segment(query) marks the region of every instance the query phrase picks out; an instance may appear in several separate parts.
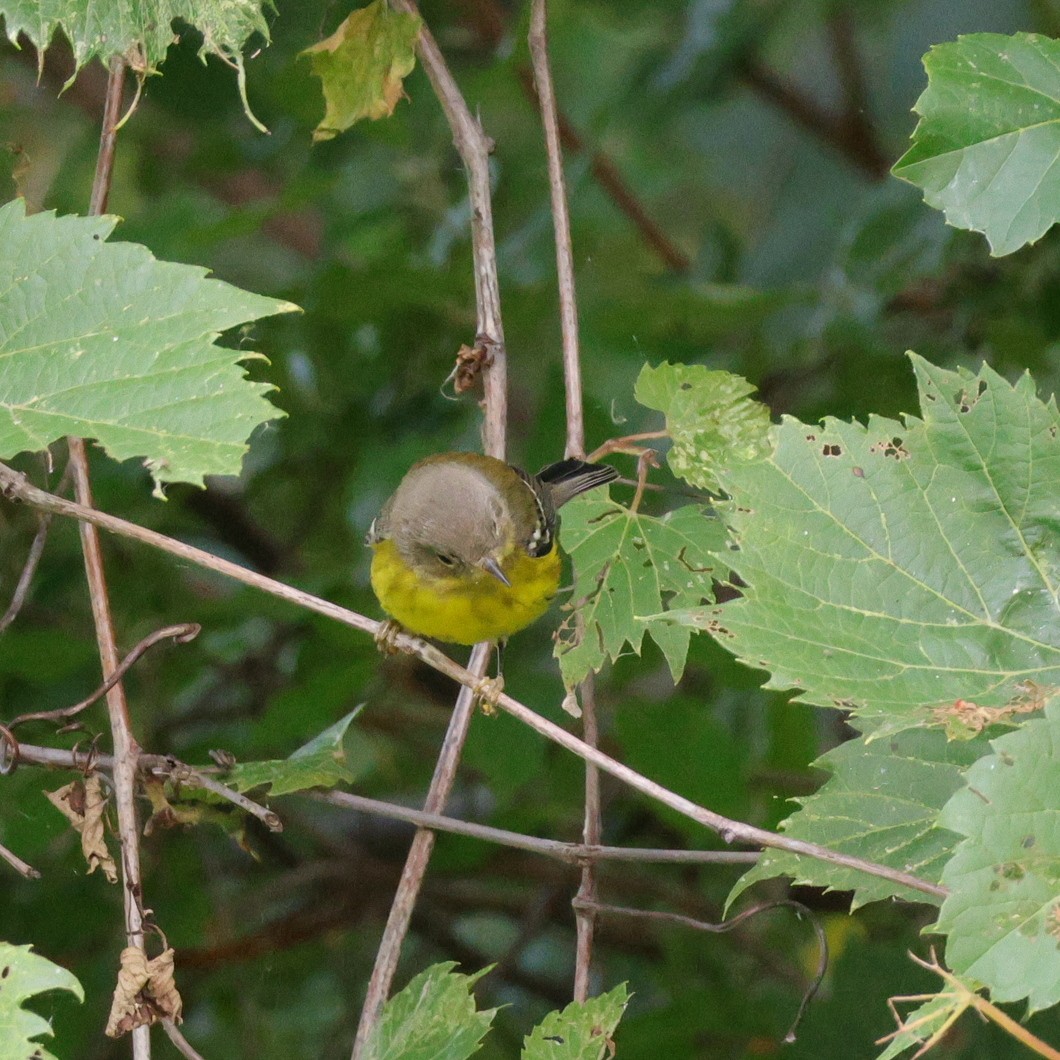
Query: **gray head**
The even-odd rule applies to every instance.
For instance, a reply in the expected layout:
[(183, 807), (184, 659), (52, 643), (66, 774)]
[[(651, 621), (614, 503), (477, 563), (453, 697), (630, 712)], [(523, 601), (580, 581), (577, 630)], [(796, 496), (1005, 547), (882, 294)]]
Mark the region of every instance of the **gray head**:
[(497, 488), (478, 466), (450, 460), (428, 460), (413, 467), (407, 474), (377, 520), (370, 537), (391, 539), (406, 562), (421, 574), (440, 578), (467, 575), (478, 570), (486, 571), (506, 582), (498, 563), (498, 555), (513, 538), (513, 529), (502, 498)]

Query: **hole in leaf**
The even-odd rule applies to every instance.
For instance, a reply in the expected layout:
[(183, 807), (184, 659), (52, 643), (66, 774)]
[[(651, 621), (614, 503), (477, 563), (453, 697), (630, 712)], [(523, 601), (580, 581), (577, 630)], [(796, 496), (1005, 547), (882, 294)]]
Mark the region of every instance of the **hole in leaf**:
[(957, 404), (961, 413), (967, 413), (974, 407), (987, 389), (987, 385), (985, 381), (979, 380), (974, 392), (967, 390), (962, 391), (957, 397)]

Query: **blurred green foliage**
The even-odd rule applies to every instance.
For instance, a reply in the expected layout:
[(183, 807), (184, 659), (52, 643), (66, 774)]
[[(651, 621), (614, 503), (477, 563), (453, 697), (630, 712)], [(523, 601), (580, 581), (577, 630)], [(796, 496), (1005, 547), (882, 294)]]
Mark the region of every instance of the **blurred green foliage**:
[[(927, 48), (964, 32), (1060, 31), (1060, 13), (1049, 0), (769, 0), (556, 0), (550, 5), (552, 58), (559, 100), (584, 147), (566, 151), (582, 332), (588, 442), (662, 426), (631, 394), (642, 365), (667, 360), (733, 370), (754, 382), (776, 415), (893, 416), (916, 407), (907, 347), (949, 368), (987, 362), (1010, 379), (1029, 367), (1043, 393), (1056, 390), (1060, 333), (1060, 239), (1055, 231), (1018, 255), (994, 260), (981, 236), (954, 230), (886, 171), (907, 146)], [(222, 279), (305, 310), (254, 325), (255, 379), (276, 384), (286, 419), (257, 433), (240, 479), (172, 489), (159, 504), (141, 467), (94, 459), (96, 504), (373, 615), (363, 532), (408, 465), (432, 450), (479, 447), (477, 405), (442, 393), (455, 351), (474, 336), (474, 304), (464, 179), (448, 130), (422, 70), (412, 72), (394, 116), (311, 146), (324, 106), (302, 50), (334, 30), (348, 9), (280, 0), (269, 46), (248, 64), (248, 100), (272, 135), (262, 136), (245, 119), (231, 69), (198, 59), (194, 33), (173, 49), (120, 136), (110, 210), (124, 218), (116, 238), (144, 242), (159, 258), (208, 266)], [(411, 830), (293, 796), (274, 802), (287, 826), (281, 837), (251, 827), (252, 859), (217, 829), (157, 832), (143, 843), (146, 900), (176, 951), (188, 1037), (206, 1057), (344, 1057)], [(220, 747), (243, 759), (282, 759), (364, 701), (357, 727), (362, 794), (419, 804), (429, 780), (455, 689), (408, 659), (381, 660), (368, 638), (125, 541), (106, 540), (113, 606), (124, 648), (165, 623), (199, 621), (205, 630), (191, 645), (155, 649), (128, 678), (137, 734), (144, 747), (198, 763)], [(596, 985), (628, 981), (633, 998), (618, 1032), (621, 1057), (865, 1057), (890, 1026), (884, 998), (935, 987), (904, 953), (926, 951), (924, 906), (869, 906), (848, 920), (844, 896), (798, 892), (825, 920), (835, 960), (794, 1046), (780, 1045), (816, 959), (808, 926), (776, 911), (721, 937), (601, 920)], [(700, 636), (676, 694), (660, 651), (620, 659), (598, 684), (605, 749), (718, 811), (770, 827), (821, 780), (806, 764), (850, 735), (841, 721), (758, 689), (759, 677)], [(543, 138), (526, 85), (526, 7), (497, 0), (432, 0), (422, 11), (497, 149), (492, 159), (502, 298), (510, 364), (512, 458), (533, 469), (561, 455), (564, 408)], [(532, 1024), (570, 999), (575, 870), (524, 854), (441, 836), (403, 958), (400, 980), (447, 958), (472, 971), (500, 962), (475, 988), (482, 1008), (503, 1004), (481, 1057), (514, 1058)], [(0, 840), (45, 873), (32, 883), (0, 867), (0, 935), (71, 969), (86, 988), (85, 1005), (46, 995), (37, 1009), (53, 1020), (61, 1060), (129, 1055), (101, 1035), (122, 942), (120, 893), (82, 872), (76, 840), (39, 792), (54, 779), (26, 766), (1, 782)], [(71, 63), (57, 45), (38, 87), (33, 51), (0, 51), (0, 177), (32, 207), (84, 213), (95, 160), (105, 74), (95, 63), (60, 97)], [(0, 640), (0, 718), (76, 702), (99, 682), (75, 526), (56, 522), (27, 608)], [(582, 766), (507, 718), (475, 718), (451, 813), (533, 834), (574, 840), (581, 832)], [(716, 919), (739, 869), (602, 865), (601, 900)], [(550, 653), (558, 612), (510, 643), (504, 671), (511, 693), (564, 724), (562, 683)], [(605, 781), (606, 843), (718, 846), (720, 841)], [(37, 524), (31, 512), (0, 505), (0, 603), (7, 604)], [(994, 1059), (1023, 1054), (997, 1031), (966, 1018), (936, 1055)], [(71, 746), (107, 728), (95, 707), (79, 732), (56, 738), (44, 725), (19, 731), (22, 740)], [(654, 515), (688, 501), (661, 470), (644, 507)], [(652, 226), (633, 222), (605, 175), (613, 170)], [(1042, 1012), (1029, 1025), (1044, 1038), (1060, 1041), (1060, 1018)], [(26, 457), (18, 466), (54, 486), (59, 474)], [(160, 1035), (157, 1055), (177, 1055)]]

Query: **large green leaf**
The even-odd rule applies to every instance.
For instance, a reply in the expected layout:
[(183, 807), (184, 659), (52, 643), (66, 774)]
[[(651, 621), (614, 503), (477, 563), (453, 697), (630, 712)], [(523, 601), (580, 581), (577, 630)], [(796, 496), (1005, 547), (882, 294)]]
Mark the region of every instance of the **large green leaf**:
[(1026, 680), (1045, 686), (1060, 685), (1060, 418), (1054, 401), (1039, 401), (1029, 375), (1012, 386), (985, 365), (979, 373), (942, 371), (913, 355), (924, 418), (907, 417), (904, 423), (872, 417), (867, 427), (830, 419), (815, 427), (788, 418), (774, 430), (775, 450), (769, 459), (726, 468), (720, 478), (732, 501), (726, 512), (736, 550), (718, 553), (743, 580), (740, 600), (678, 617), (707, 628), (748, 664), (770, 670), (769, 688), (800, 689), (802, 698), (815, 704), (845, 708), (872, 720), (878, 734), (924, 723), (959, 726), (963, 708), (999, 707), (1026, 696)]
[(365, 1060), (463, 1060), (479, 1050), (481, 1040), (491, 1025), (496, 1009), (477, 1011), (471, 989), (475, 982), (484, 972), (469, 976), (454, 972), (455, 962), (445, 962), (433, 966), (418, 975), (401, 991), (386, 1003), (381, 1017), (365, 1047)]
[(573, 1002), (562, 1010), (550, 1013), (542, 1021), (525, 1039), (521, 1056), (522, 1060), (600, 1060), (615, 1054), (610, 1042), (629, 1000), (629, 994), (624, 983), (607, 992), (582, 1002)]
[(36, 1039), (52, 1036), (52, 1027), (48, 1020), (22, 1007), (25, 1001), (48, 991), (63, 990), (74, 994), (80, 1002), (84, 1000), (84, 992), (78, 980), (65, 969), (32, 952), (30, 945), (18, 946), (0, 940), (0, 1057), (10, 1060), (55, 1060), (53, 1054), (46, 1050)]
[(912, 146), (894, 167), (894, 174), (923, 188), (927, 203), (944, 211), (949, 224), (985, 233), (995, 255), (1007, 254), (1040, 238), (1060, 217), (1060, 41), (1033, 34), (1000, 35), (987, 33), (960, 37), (957, 42), (936, 46), (923, 59), (930, 83), (914, 108), (921, 115)]
[(18, 34), (23, 33), (41, 53), (47, 47), (56, 30), (61, 28), (71, 43), (75, 59), (75, 71), (95, 56), (105, 61), (115, 55), (124, 55), (151, 71), (163, 60), (174, 37), (173, 20), (179, 19), (196, 27), (204, 34), (200, 54), (213, 53), (241, 65), (241, 51), (248, 38), (255, 32), (268, 41), (269, 28), (263, 12), (269, 0), (0, 0), (0, 12), (5, 18), (7, 36), (16, 45)]
[[(938, 815), (949, 798), (962, 787), (962, 769), (985, 751), (984, 741), (949, 741), (938, 731), (910, 730), (885, 739), (871, 740), (862, 735), (826, 753), (816, 764), (833, 774), (818, 792), (799, 801), (801, 808), (780, 826), (787, 837), (821, 844), (833, 850), (907, 872), (936, 884), (959, 839), (954, 833), (936, 827)], [(735, 884), (730, 902), (753, 883), (778, 876), (789, 876), (799, 884), (854, 891), (853, 907), (895, 896), (918, 902), (938, 901), (922, 893), (858, 871), (784, 851), (766, 849), (755, 866)]]
[(669, 608), (693, 608), (711, 595), (715, 563), (709, 551), (722, 545), (724, 533), (721, 523), (696, 506), (686, 506), (660, 518), (629, 511), (608, 498), (592, 497), (578, 498), (565, 507), (561, 531), (562, 546), (572, 557), (575, 573), (571, 607), (579, 611), (585, 626), (580, 630), (573, 614), (566, 620), (557, 639), (556, 651), (565, 683), (571, 687), (602, 666), (606, 658), (616, 659), (626, 646), (639, 654), (646, 632), (661, 648), (676, 682), (685, 666), (691, 630), (688, 625), (670, 621)]
[(941, 825), (965, 836), (942, 874), (942, 882), (951, 889), (933, 929), (948, 935), (945, 959), (954, 972), (987, 986), (995, 1003), (1027, 999), (1031, 1013), (1060, 1002), (1060, 703), (1047, 706), (1045, 717), (1028, 721), (1019, 729), (992, 742), (995, 753), (980, 760), (967, 771), (967, 785), (946, 804), (940, 818)]
[(142, 458), (157, 483), (184, 481), (202, 484), (204, 474), (238, 474), (252, 429), (282, 414), (264, 399), (269, 386), (248, 381), (239, 362), (255, 354), (223, 348), (214, 343), (219, 332), (256, 318), (297, 309), (292, 304), (258, 296), (206, 277), (205, 269), (158, 261), (141, 245), (103, 242), (115, 225), (114, 217), (57, 217), (49, 212), (27, 217), (20, 199), (0, 208), (0, 459), (25, 450), (40, 450), (67, 434), (96, 439), (115, 459)]

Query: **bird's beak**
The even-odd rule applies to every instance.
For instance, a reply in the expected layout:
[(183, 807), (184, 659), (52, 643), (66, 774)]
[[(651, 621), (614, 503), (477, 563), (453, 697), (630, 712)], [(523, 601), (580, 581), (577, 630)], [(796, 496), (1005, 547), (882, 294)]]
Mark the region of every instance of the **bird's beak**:
[(479, 566), (506, 586), (510, 587), (511, 583), (495, 558), (491, 556), (487, 556), (479, 561)]

